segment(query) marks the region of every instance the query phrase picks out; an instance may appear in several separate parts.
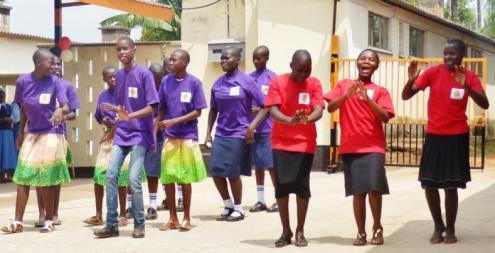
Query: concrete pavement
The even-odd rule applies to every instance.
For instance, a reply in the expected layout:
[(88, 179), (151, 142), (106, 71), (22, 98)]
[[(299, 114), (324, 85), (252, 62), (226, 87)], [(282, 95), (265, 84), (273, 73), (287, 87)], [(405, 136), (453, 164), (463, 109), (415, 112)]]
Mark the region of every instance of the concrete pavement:
[[(279, 249), (273, 247), (274, 242), (279, 236), (282, 230), (277, 213), (248, 213), (244, 221), (232, 223), (214, 221), (223, 205), (210, 178), (199, 184), (193, 185), (192, 222), (194, 227), (188, 234), (176, 231), (162, 232), (157, 228), (168, 219), (168, 212), (159, 212), (159, 220), (146, 222), (146, 237), (142, 239), (131, 239), (132, 225), (122, 229), (120, 238), (95, 239), (92, 233), (95, 227), (87, 227), (80, 221), (94, 214), (93, 186), (91, 179), (76, 179), (63, 187), (60, 214), (63, 224), (50, 234), (40, 234), (32, 225), (37, 218), (36, 198), (32, 190), (25, 217), (25, 233), (0, 236), (0, 252), (256, 252), (366, 252), (370, 253), (425, 252), (439, 252), (447, 249), (449, 253), (460, 252), (495, 252), (495, 176), (495, 169), (472, 172), (472, 181), (466, 190), (461, 190), (459, 195), (460, 205), (457, 226), (458, 243), (453, 245), (429, 245), (429, 239), (433, 226), (424, 196), (417, 180), (417, 168), (388, 168), (387, 173), (391, 194), (383, 198), (383, 222), (385, 241), (384, 246), (372, 246), (356, 247), (352, 245), (356, 230), (352, 210), (352, 198), (344, 198), (343, 173), (338, 173), (329, 175), (323, 172), (314, 172), (311, 176), (312, 195), (307, 218), (305, 234), (310, 243), (307, 248), (298, 248), (292, 245)], [(7, 225), (14, 214), (15, 184), (0, 184), (0, 225)], [(256, 200), (256, 191), (254, 177), (242, 179), (245, 187), (243, 204), (247, 210)], [(291, 224), (296, 225), (295, 208), (295, 197), (291, 197)], [(266, 187), (266, 198), (269, 205), (273, 202), (273, 187)], [(371, 215), (368, 209), (367, 232), (371, 238)], [(148, 203), (147, 188), (143, 184), (146, 208)], [(160, 203), (164, 195), (160, 188), (158, 198)]]

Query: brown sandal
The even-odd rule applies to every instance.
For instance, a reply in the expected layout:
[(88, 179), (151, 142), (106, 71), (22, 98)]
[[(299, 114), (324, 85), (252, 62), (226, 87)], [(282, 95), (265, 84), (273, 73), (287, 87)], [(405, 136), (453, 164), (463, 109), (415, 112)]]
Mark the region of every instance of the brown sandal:
[(288, 232), (290, 233), (283, 233), (279, 239), (275, 242), (275, 247), (280, 248), (278, 247), (283, 247), (288, 245), (291, 244), (292, 240), (291, 239), (293, 236), (292, 232)]
[(383, 232), (383, 228), (381, 225), (379, 229), (373, 230), (373, 236), (370, 242), (371, 245), (382, 245), (384, 243)]
[(360, 234), (358, 233), (356, 238), (353, 243), (354, 246), (363, 246), (367, 244), (367, 238), (366, 240), (367, 235), (366, 233)]
[(301, 231), (300, 233), (296, 233), (295, 240), (295, 246), (300, 247), (305, 247), (309, 244), (308, 243), (303, 233)]
[(176, 229), (180, 228), (180, 226), (178, 222), (178, 221), (169, 220), (168, 222), (160, 226), (159, 230), (162, 231), (166, 231), (174, 229)]
[(118, 227), (124, 227), (128, 225), (128, 219), (127, 221), (126, 217), (119, 217)]
[(103, 223), (104, 223), (102, 218), (101, 217), (93, 216), (92, 217), (85, 219), (83, 222), (87, 224), (92, 226), (96, 226), (103, 225)]
[(183, 220), (182, 224), (180, 225), (179, 230), (181, 232), (187, 232), (191, 230), (192, 228), (192, 226), (189, 220)]
[(12, 223), (7, 226), (2, 227), (1, 230), (2, 232), (10, 234), (13, 233), (22, 233), (23, 231), (23, 227), (22, 223), (17, 221), (13, 221)]

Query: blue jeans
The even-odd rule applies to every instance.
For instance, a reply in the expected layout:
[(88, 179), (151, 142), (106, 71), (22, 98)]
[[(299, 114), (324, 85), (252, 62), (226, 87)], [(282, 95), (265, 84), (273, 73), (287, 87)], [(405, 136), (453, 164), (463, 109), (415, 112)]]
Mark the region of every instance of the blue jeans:
[(144, 228), (145, 219), (144, 218), (144, 209), (143, 196), (141, 182), (141, 175), (146, 152), (146, 148), (138, 145), (130, 146), (125, 146), (113, 145), (110, 157), (108, 170), (106, 174), (107, 210), (107, 224), (113, 226), (118, 226), (118, 215), (117, 211), (118, 203), (118, 176), (126, 156), (130, 153), (129, 176), (129, 184), (132, 195), (132, 211), (134, 218), (134, 228)]

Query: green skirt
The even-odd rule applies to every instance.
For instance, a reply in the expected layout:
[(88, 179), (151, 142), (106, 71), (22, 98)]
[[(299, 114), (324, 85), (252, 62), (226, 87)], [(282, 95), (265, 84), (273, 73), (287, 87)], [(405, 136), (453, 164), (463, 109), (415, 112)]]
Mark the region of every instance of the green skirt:
[(162, 161), (161, 176), (160, 180), (162, 184), (178, 183), (179, 184), (189, 184), (195, 182), (202, 182), (207, 176), (206, 168), (202, 158), (202, 155), (198, 144), (196, 141), (189, 139), (177, 139), (169, 138), (164, 145), (162, 153)]
[[(106, 172), (108, 168), (112, 145), (113, 140), (109, 140), (101, 143), (99, 152), (97, 156), (97, 159), (95, 167), (93, 179), (94, 183), (102, 186), (106, 186)], [(129, 170), (130, 156), (127, 156), (120, 171), (118, 179), (118, 187), (125, 187), (129, 186), (129, 182), (128, 178), (129, 174)], [(143, 167), (141, 176), (142, 178), (142, 182), (146, 182), (146, 173)]]
[(70, 177), (66, 161), (67, 148), (63, 134), (30, 134), (28, 133), (25, 138), (20, 151), (17, 166), (12, 180), (17, 184), (40, 187), (52, 186), (70, 182)]

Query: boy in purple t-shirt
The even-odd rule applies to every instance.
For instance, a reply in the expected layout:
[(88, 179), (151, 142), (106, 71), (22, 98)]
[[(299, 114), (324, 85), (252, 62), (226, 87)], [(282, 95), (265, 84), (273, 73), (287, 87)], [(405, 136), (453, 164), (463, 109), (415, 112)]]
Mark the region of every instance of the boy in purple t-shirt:
[[(162, 160), (161, 183), (165, 185), (170, 215), (169, 221), (160, 227), (160, 231), (165, 231), (178, 228), (182, 231), (189, 231), (192, 227), (190, 219), (191, 191), (192, 193), (191, 183), (201, 181), (207, 176), (206, 171), (198, 141), (198, 123), (197, 119), (201, 114), (201, 110), (207, 107), (201, 83), (198, 79), (185, 71), (190, 60), (190, 57), (187, 51), (180, 49), (176, 49), (172, 54), (170, 58), (170, 69), (174, 72), (163, 79), (159, 90), (160, 106), (160, 113), (158, 117), (159, 127), (164, 130), (164, 133), (167, 139), (162, 154)], [(175, 203), (175, 184), (181, 185), (184, 192), (184, 216), (183, 221), (179, 226)]]
[[(33, 61), (35, 65), (34, 71), (20, 76), (16, 82), (15, 100), (21, 104), (21, 114), (20, 133), (17, 140), (17, 145), (20, 149), (18, 161), (13, 180), (17, 185), (17, 192), (15, 216), (14, 221), (0, 230), (6, 233), (12, 233), (23, 232), (23, 217), (29, 194), (30, 186), (41, 187), (41, 192), (46, 210), (46, 217), (43, 228), (39, 232), (48, 233), (54, 230), (53, 222), (55, 203), (55, 196), (58, 185), (70, 182), (66, 159), (66, 145), (62, 127), (63, 115), (69, 112), (68, 102), (63, 84), (52, 73), (53, 55), (48, 49), (38, 49), (33, 55)], [(27, 125), (27, 132), (24, 131)]]
[[(268, 108), (261, 109), (257, 107), (253, 108), (253, 113), (257, 113), (257, 117), (253, 120), (257, 126), (255, 133), (252, 152), (255, 171), (257, 190), (257, 201), (254, 206), (250, 209), (250, 212), (257, 212), (261, 211), (274, 212), (278, 212), (278, 207), (275, 201), (269, 208), (266, 205), (264, 195), (264, 186), (265, 170), (268, 170), (273, 184), (274, 182), (272, 147), (270, 137), (273, 124), (273, 120), (268, 113)], [(258, 89), (261, 91), (264, 101), (267, 95), (270, 81), (276, 74), (265, 67), (269, 58), (269, 49), (265, 46), (258, 46), (253, 53), (253, 61), (256, 71), (248, 74), (255, 79)]]
[(132, 195), (132, 209), (134, 220), (134, 230), (132, 234), (132, 238), (141, 238), (145, 237), (144, 218), (144, 207), (141, 180), (141, 170), (143, 166), (146, 149), (155, 149), (155, 142), (153, 134), (153, 114), (159, 102), (152, 74), (148, 69), (134, 62), (136, 47), (134, 41), (128, 37), (121, 37), (116, 44), (118, 58), (124, 67), (116, 73), (115, 105), (107, 103), (102, 103), (102, 109), (115, 111), (118, 115), (114, 140), (111, 153), (106, 185), (107, 197), (107, 223), (105, 227), (95, 231), (94, 235), (101, 238), (119, 236), (117, 213), (117, 196), (118, 176), (125, 158), (130, 153), (131, 157), (129, 168), (129, 184)]

